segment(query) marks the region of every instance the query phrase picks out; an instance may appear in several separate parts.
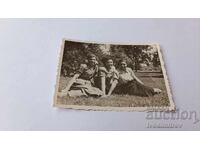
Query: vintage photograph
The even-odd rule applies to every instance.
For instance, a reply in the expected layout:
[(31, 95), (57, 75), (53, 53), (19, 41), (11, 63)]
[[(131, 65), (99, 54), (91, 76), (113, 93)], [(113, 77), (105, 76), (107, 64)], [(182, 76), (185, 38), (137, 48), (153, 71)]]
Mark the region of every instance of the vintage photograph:
[(54, 106), (65, 108), (92, 110), (136, 111), (172, 111), (176, 109), (173, 101), (168, 79), (160, 47), (158, 44), (110, 44), (106, 43), (84, 42), (68, 40), (63, 40), (59, 61), (54, 100)]

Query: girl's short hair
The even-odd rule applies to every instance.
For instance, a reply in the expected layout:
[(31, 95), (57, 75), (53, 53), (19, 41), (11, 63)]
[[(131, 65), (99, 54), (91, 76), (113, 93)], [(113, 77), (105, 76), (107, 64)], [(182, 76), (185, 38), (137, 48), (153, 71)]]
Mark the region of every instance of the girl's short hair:
[(95, 57), (97, 59), (96, 55), (92, 54), (88, 54), (87, 57), (87, 59), (90, 59)]
[(127, 60), (125, 58), (121, 58), (123, 59), (120, 59), (118, 63), (119, 63), (119, 64), (123, 62), (127, 63)]
[(102, 62), (104, 66), (105, 66), (108, 60), (112, 60), (113, 61), (112, 57), (109, 56), (107, 57), (102, 58)]

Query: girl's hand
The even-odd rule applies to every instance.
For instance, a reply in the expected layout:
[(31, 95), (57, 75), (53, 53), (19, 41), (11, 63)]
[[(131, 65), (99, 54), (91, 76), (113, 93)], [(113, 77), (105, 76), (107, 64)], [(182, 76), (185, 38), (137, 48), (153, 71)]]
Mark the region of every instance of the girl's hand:
[(102, 95), (101, 98), (105, 98), (109, 96), (107, 95)]

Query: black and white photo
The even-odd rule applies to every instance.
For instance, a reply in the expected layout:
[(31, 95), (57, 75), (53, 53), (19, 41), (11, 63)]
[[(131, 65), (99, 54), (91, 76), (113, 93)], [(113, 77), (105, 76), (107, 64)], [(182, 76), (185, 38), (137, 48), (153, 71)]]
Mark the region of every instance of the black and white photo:
[(175, 106), (172, 97), (162, 55), (158, 44), (115, 44), (88, 42), (83, 42), (68, 40), (63, 40), (63, 42), (60, 57), (60, 62), (58, 66), (58, 71), (56, 88), (54, 102), (55, 106), (66, 108), (92, 110), (104, 110), (127, 111), (171, 111), (175, 109)]

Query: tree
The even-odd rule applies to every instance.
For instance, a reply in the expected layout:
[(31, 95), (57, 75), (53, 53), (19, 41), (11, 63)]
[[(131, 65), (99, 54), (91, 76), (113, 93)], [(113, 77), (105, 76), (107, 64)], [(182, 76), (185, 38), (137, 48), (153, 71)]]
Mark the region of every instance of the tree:
[(103, 58), (108, 56), (112, 58), (114, 62), (116, 67), (118, 67), (118, 63), (121, 58), (126, 59), (128, 66), (137, 71), (141, 69), (141, 63), (145, 63), (148, 67), (152, 62), (154, 66), (158, 66), (160, 62), (159, 63), (159, 58), (157, 53), (152, 53), (155, 51), (153, 46), (149, 45), (111, 45), (87, 43), (75, 42), (69, 41), (65, 41), (65, 45), (64, 49), (63, 60), (61, 69), (62, 73), (68, 75), (68, 76), (73, 75), (74, 71), (75, 73), (78, 67), (79, 69), (79, 65), (86, 62), (88, 54), (92, 53), (96, 55), (99, 63), (99, 65), (103, 65), (102, 60)]
[[(64, 72), (69, 76), (75, 72), (81, 63), (86, 63), (87, 58), (88, 54), (90, 54), (91, 53), (96, 55), (98, 59), (98, 61), (101, 65), (101, 60), (104, 56), (105, 54), (102, 52), (101, 47), (102, 44), (98, 44), (84, 43), (79, 42), (65, 41), (64, 51), (62, 63), (61, 70), (62, 74)], [(79, 63), (76, 63), (77, 62)]]
[[(121, 57), (125, 57), (128, 61), (129, 59), (128, 64), (129, 66), (136, 71), (140, 69), (140, 63), (147, 63), (147, 65), (148, 65), (150, 58), (150, 57), (146, 52), (149, 50), (150, 46), (148, 45), (112, 45), (111, 48), (111, 52), (116, 56), (121, 55)], [(116, 59), (118, 59), (117, 57)]]
[(158, 67), (160, 65), (159, 56), (158, 58), (158, 53), (156, 51), (153, 55), (153, 60), (152, 58), (153, 65), (154, 67)]

